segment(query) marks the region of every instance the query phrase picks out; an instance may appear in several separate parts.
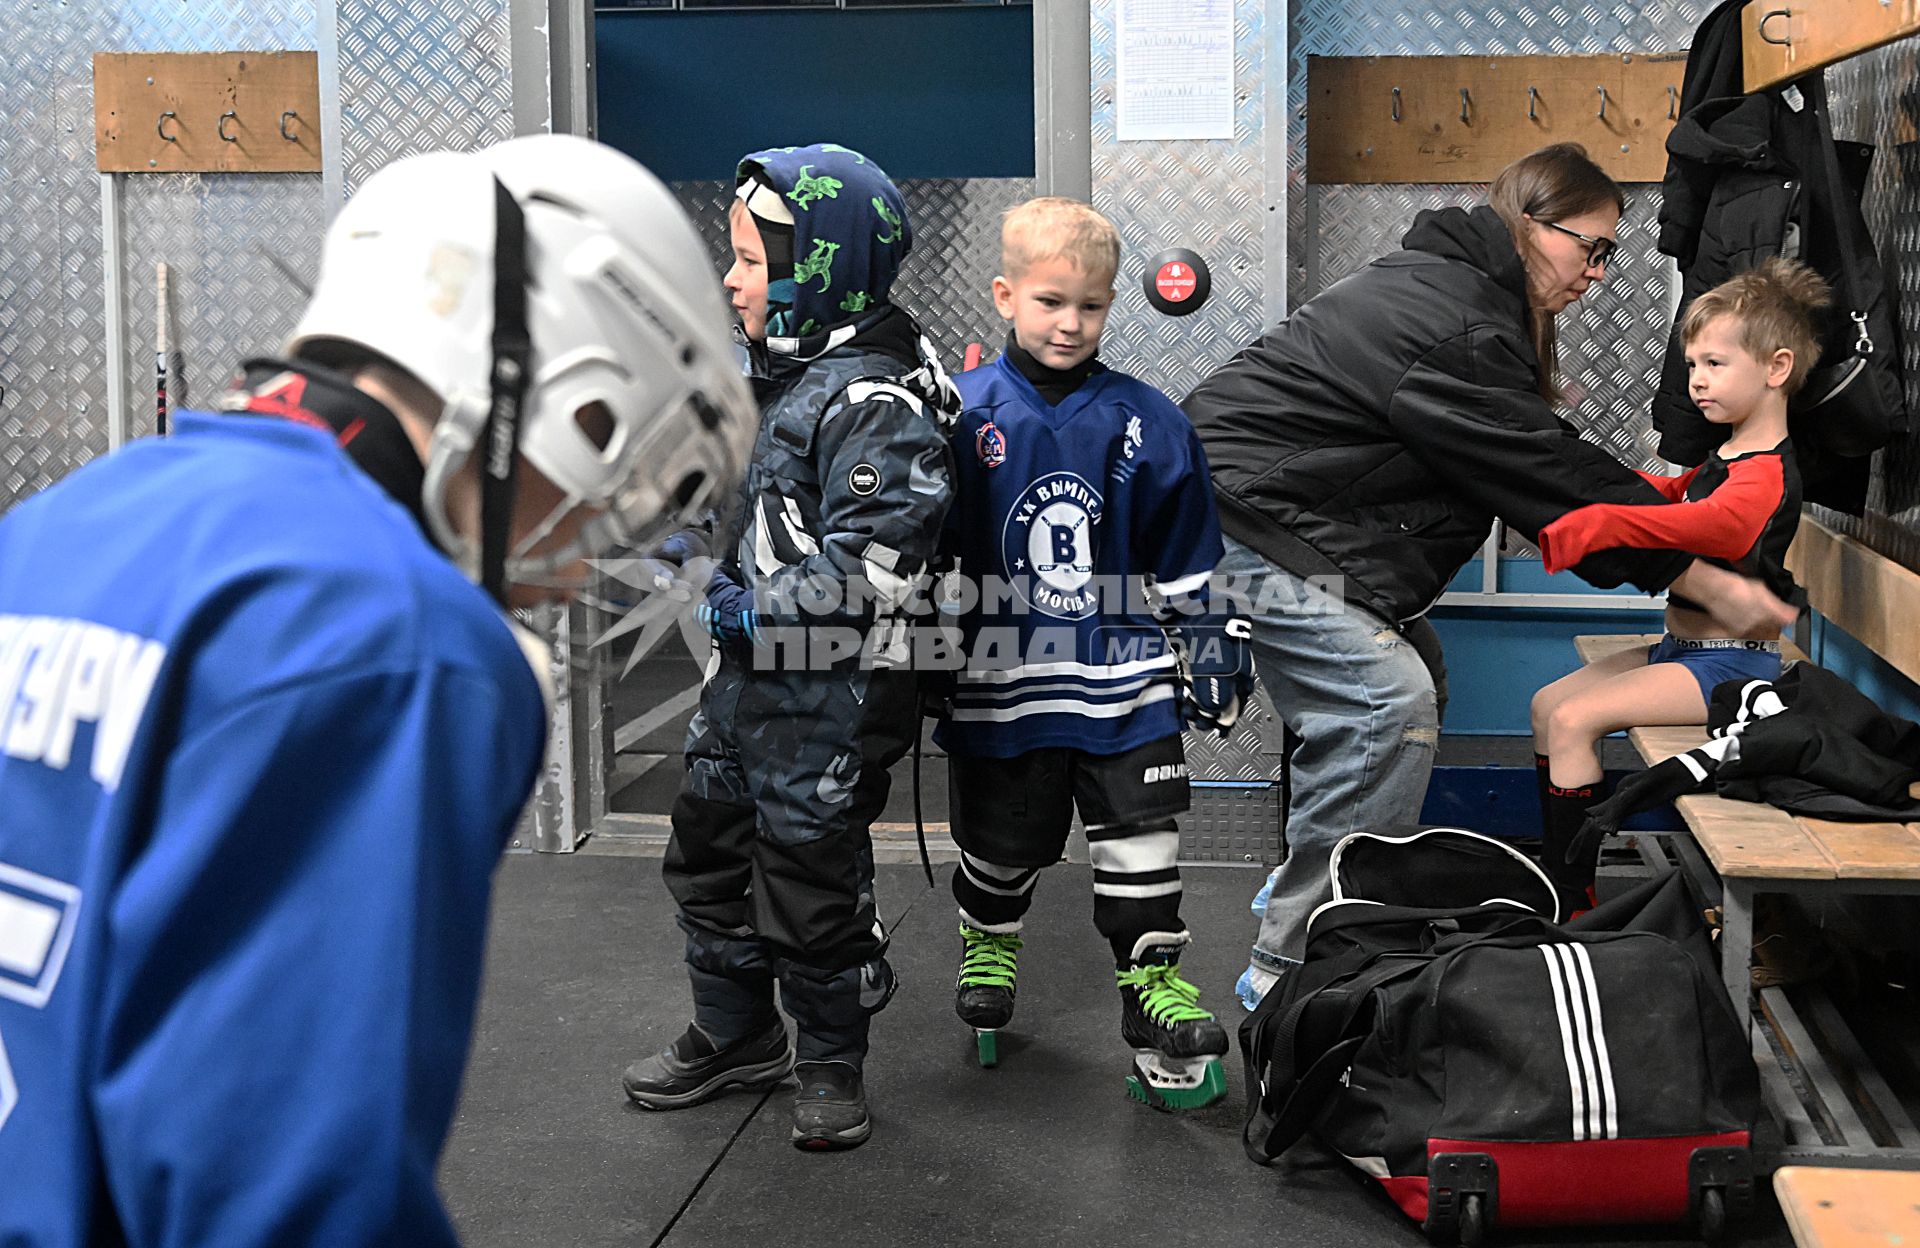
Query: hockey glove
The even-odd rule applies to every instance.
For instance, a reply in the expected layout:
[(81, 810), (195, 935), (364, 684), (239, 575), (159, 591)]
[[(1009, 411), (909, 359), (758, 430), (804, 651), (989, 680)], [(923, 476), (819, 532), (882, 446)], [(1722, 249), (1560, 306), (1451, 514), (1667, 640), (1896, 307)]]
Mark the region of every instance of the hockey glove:
[(651, 552), (651, 558), (682, 568), (692, 560), (710, 555), (709, 533), (699, 528), (686, 528), (678, 531), (667, 537)]
[(754, 608), (752, 593), (733, 581), (724, 571), (716, 568), (707, 587), (706, 600), (696, 609), (696, 617), (701, 627), (724, 648), (739, 653), (749, 651), (758, 640), (759, 614)]
[(1252, 632), (1249, 618), (1214, 616), (1205, 622), (1171, 627), (1167, 631), (1179, 657), (1183, 688), (1181, 715), (1184, 723), (1227, 735), (1254, 691), (1254, 676), (1248, 645)]

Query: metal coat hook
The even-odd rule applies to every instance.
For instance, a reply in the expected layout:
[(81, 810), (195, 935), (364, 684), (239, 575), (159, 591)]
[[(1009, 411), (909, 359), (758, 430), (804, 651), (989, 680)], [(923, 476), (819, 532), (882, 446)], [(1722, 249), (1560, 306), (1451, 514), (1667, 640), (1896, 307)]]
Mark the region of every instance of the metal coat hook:
[[(1758, 33), (1763, 40), (1771, 44), (1790, 47), (1792, 43), (1791, 26), (1792, 9), (1771, 10), (1761, 17), (1758, 27)], [(1786, 38), (1774, 38), (1768, 32), (1769, 22), (1778, 17), (1788, 18), (1789, 29)]]
[(1667, 119), (1672, 120), (1677, 120), (1677, 106), (1678, 88), (1669, 83), (1666, 88), (1669, 100)]
[(1530, 85), (1528, 89), (1528, 117), (1530, 121), (1537, 120), (1536, 111), (1536, 106), (1538, 95), (1537, 87)]
[(289, 109), (281, 114), (279, 125), (280, 134), (287, 142), (298, 142), (297, 137), (288, 132), (287, 125), (288, 119), (298, 119), (298, 113)]
[(1392, 88), (1392, 120), (1397, 123), (1402, 120), (1401, 105), (1401, 89), (1397, 86)]
[(177, 112), (169, 110), (161, 113), (156, 126), (159, 137), (166, 141), (178, 143), (177, 136), (167, 132), (167, 125), (170, 120), (177, 120)]
[(1606, 119), (1606, 111), (1609, 97), (1607, 89), (1603, 84), (1597, 88), (1600, 99), (1598, 113), (1598, 118), (1603, 121)]
[(1462, 87), (1460, 91), (1461, 106), (1460, 111), (1460, 120), (1462, 124), (1471, 124), (1469, 114), (1470, 97), (1468, 88)]
[(217, 126), (217, 132), (222, 140), (229, 143), (237, 143), (237, 136), (227, 133), (227, 123), (229, 119), (237, 121), (237, 113), (231, 109), (222, 113)]

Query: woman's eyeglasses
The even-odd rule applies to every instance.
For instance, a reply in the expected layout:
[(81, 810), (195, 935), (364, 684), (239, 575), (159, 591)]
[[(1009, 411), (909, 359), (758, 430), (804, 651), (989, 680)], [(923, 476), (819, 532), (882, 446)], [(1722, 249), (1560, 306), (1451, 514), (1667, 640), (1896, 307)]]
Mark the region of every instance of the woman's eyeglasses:
[(1586, 260), (1588, 268), (1605, 268), (1618, 247), (1617, 239), (1601, 236), (1592, 236), (1576, 231), (1554, 222), (1543, 222), (1539, 223), (1578, 240), (1587, 246), (1588, 250)]

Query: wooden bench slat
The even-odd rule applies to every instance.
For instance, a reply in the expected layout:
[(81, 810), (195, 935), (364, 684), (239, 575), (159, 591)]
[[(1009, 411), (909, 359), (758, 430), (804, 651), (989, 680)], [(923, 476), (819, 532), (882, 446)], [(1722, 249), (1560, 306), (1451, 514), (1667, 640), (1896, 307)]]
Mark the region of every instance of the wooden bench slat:
[(1803, 1166), (1781, 1167), (1774, 1175), (1774, 1188), (1797, 1245), (1807, 1248), (1884, 1248), (1888, 1245), (1920, 1243), (1920, 1173), (1908, 1171), (1864, 1170)]
[(1802, 879), (1837, 879), (1838, 868), (1832, 857), (1798, 820), (1775, 807), (1705, 795), (1679, 797), (1675, 804), (1711, 863), (1723, 875), (1747, 878)]
[(1589, 663), (1635, 646), (1649, 646), (1660, 639), (1658, 635), (1620, 634), (1576, 635), (1575, 640), (1576, 651), (1582, 663)]
[(1802, 816), (1799, 820), (1835, 863), (1839, 878), (1882, 879), (1920, 879), (1920, 838), (1911, 825), (1892, 823), (1858, 823), (1818, 819)]

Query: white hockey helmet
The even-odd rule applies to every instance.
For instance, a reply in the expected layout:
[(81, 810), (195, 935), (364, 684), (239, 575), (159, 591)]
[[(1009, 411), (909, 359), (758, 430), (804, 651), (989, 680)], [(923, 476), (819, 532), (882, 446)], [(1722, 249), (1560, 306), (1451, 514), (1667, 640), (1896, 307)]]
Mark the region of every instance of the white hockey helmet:
[[(396, 161), (370, 178), (340, 211), (327, 236), (318, 284), (289, 348), (328, 338), (359, 344), (405, 368), (444, 401), (426, 466), (422, 508), (437, 541), (475, 580), (481, 579), (481, 539), (457, 531), (448, 512), (448, 485), (482, 443), (495, 402), (495, 277), (525, 284), (526, 384), (517, 419), (497, 433), (567, 497), (504, 557), (506, 581), (551, 586), (561, 569), (618, 545), (642, 549), (719, 499), (743, 472), (759, 420), (730, 338), (731, 321), (705, 247), (669, 190), (639, 164), (610, 148), (578, 137), (541, 135), (515, 139), (475, 153), (432, 153)], [(524, 222), (524, 274), (497, 273), (496, 244), (508, 212), (496, 213), (497, 184), (505, 187)], [(602, 512), (565, 548), (530, 557), (529, 550), (581, 505)]]

